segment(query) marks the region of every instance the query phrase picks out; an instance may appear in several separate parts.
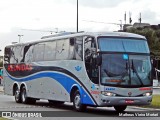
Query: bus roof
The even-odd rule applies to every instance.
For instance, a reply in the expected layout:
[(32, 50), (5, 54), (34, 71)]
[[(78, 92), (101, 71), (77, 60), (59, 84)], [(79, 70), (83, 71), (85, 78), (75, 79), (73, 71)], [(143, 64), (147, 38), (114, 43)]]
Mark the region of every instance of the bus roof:
[(106, 36), (115, 37), (127, 37), (136, 38), (145, 39), (145, 37), (141, 35), (131, 33), (123, 32), (80, 32), (78, 33), (74, 32), (76, 33), (72, 32), (63, 32), (65, 33), (54, 34), (56, 35), (45, 36), (38, 40), (31, 42), (22, 43), (18, 43), (13, 45), (9, 45), (6, 47), (16, 46), (30, 44), (35, 44), (40, 42), (44, 42), (47, 41), (60, 39), (73, 37), (84, 36), (92, 36), (97, 37), (104, 36), (108, 37)]

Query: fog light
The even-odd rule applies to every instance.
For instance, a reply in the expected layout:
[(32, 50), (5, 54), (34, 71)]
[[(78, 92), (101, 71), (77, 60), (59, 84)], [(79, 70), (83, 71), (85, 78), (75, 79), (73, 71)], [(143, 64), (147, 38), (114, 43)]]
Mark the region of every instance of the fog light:
[(103, 103), (110, 103), (110, 100), (102, 100)]

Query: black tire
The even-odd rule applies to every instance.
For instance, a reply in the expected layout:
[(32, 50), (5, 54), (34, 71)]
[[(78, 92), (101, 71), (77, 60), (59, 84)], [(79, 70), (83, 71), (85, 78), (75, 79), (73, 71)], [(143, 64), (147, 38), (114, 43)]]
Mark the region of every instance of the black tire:
[(73, 99), (73, 106), (75, 110), (81, 112), (86, 110), (86, 105), (82, 104), (81, 101), (81, 97), (78, 89), (74, 94)]
[(62, 101), (48, 100), (50, 105), (52, 105), (56, 106), (64, 104), (64, 102)]
[(28, 103), (31, 104), (35, 104), (36, 103), (36, 99), (32, 98), (28, 98)]
[(121, 105), (123, 106), (114, 106), (115, 110), (118, 112), (122, 112), (128, 107), (125, 105)]
[(21, 95), (21, 99), (22, 103), (27, 104), (35, 104), (36, 103), (36, 99), (27, 97), (27, 92), (25, 86), (23, 86), (21, 90), (21, 94), (19, 95)]
[(21, 103), (22, 102), (21, 98), (21, 94), (19, 89), (18, 88), (17, 86), (14, 91), (14, 95), (16, 103)]

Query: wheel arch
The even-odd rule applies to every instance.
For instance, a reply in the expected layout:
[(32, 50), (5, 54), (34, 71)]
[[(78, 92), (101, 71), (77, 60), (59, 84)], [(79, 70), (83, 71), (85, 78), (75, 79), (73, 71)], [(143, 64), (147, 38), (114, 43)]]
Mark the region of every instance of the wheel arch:
[(13, 85), (12, 91), (13, 97), (15, 95), (15, 91), (18, 86), (19, 91), (20, 89), (20, 87), (18, 83), (16, 81)]
[(80, 86), (75, 84), (75, 85), (72, 86), (70, 92), (70, 101), (73, 102), (74, 93), (78, 90), (79, 90), (80, 94), (81, 95), (82, 95), (82, 91), (80, 87)]
[(20, 92), (24, 86), (25, 86), (25, 87), (27, 91), (27, 87), (26, 83), (21, 83), (20, 88)]

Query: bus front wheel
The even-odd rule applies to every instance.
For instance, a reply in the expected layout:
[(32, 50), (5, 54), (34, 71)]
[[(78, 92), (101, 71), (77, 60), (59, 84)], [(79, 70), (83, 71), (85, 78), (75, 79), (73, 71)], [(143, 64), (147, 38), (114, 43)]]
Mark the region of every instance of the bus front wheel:
[(125, 105), (121, 106), (114, 106), (115, 110), (118, 112), (122, 112), (128, 107)]
[(79, 91), (77, 90), (74, 95), (73, 102), (73, 106), (76, 111), (84, 111), (86, 109), (86, 105), (82, 104), (81, 101), (81, 97)]

